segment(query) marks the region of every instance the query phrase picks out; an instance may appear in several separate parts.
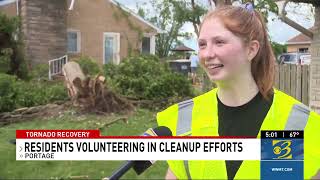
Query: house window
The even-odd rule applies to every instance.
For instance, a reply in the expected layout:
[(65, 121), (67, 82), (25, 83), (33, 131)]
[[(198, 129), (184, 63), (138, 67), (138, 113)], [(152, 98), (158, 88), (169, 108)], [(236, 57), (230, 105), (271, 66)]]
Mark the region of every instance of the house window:
[(308, 52), (308, 48), (299, 48), (298, 51), (302, 53), (304, 53)]
[(67, 34), (68, 51), (70, 53), (79, 53), (80, 51), (80, 31), (69, 30)]
[(149, 37), (143, 37), (142, 42), (142, 54), (150, 54), (150, 42), (151, 38)]
[(104, 59), (103, 60), (103, 64), (111, 63), (118, 64), (120, 63), (120, 33), (110, 32), (105, 32), (103, 35), (103, 55)]

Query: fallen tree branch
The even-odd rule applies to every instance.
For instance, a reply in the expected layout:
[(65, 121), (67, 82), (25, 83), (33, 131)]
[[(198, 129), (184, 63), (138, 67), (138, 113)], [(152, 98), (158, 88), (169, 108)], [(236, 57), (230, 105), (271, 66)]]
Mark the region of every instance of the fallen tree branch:
[(305, 28), (299, 24), (292, 20), (286, 16), (287, 14), (286, 10), (285, 9), (289, 1), (290, 0), (286, 0), (284, 3), (283, 7), (280, 14), (279, 15), (280, 19), (285, 23), (302, 33), (311, 38), (312, 40), (313, 38), (313, 32)]
[(52, 117), (57, 116), (63, 112), (66, 108), (68, 106), (68, 102), (66, 103), (61, 105), (55, 104), (50, 104), (32, 107), (26, 107), (18, 109), (17, 109), (11, 112), (0, 113), (0, 127), (3, 126), (10, 124), (24, 121), (31, 120), (38, 118), (47, 117)]

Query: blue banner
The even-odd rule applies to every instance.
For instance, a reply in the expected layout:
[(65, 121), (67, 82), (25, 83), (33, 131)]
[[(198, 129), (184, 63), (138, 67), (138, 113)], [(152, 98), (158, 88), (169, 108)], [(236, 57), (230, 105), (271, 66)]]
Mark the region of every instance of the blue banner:
[(294, 180), (303, 179), (303, 175), (304, 145), (303, 137), (297, 137), (299, 138), (291, 137), (293, 138), (288, 137), (284, 138), (280, 136), (275, 137), (261, 137), (261, 164), (260, 168), (261, 175), (261, 179), (269, 179), (278, 180), (276, 179), (282, 180), (287, 179)]

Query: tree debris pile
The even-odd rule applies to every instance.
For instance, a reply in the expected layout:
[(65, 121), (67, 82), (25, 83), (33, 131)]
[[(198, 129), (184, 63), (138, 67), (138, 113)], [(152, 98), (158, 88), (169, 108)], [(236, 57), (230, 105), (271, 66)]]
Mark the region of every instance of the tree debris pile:
[(55, 117), (63, 114), (64, 110), (70, 106), (70, 103), (66, 103), (62, 104), (50, 104), (32, 107), (26, 107), (17, 109), (11, 112), (0, 113), (0, 127), (13, 123), (21, 122), (27, 120), (31, 120), (40, 117)]
[(65, 79), (66, 86), (68, 89), (68, 93), (71, 98), (72, 102), (74, 106), (79, 107), (86, 112), (106, 113), (119, 112), (127, 112), (132, 110), (133, 106), (130, 102), (125, 99), (118, 96), (115, 93), (108, 89), (105, 83), (105, 77), (101, 75), (97, 75), (95, 78), (91, 78), (84, 75), (79, 65), (75, 62), (68, 62), (63, 68), (63, 72)]

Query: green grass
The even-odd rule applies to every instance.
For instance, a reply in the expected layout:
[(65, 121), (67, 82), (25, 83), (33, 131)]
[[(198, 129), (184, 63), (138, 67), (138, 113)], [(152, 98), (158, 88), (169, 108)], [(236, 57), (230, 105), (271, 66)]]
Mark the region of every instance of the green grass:
[[(107, 127), (106, 123), (111, 121), (123, 115), (98, 116), (92, 115), (86, 115), (78, 116), (71, 113), (64, 113), (61, 117), (55, 118), (36, 119), (31, 121), (8, 125), (0, 128), (0, 179), (16, 179), (20, 178), (27, 179), (72, 179), (76, 176), (89, 176), (85, 179), (100, 179), (111, 175), (113, 171), (117, 169), (125, 161), (16, 161), (15, 150), (15, 145), (9, 143), (10, 139), (15, 139), (15, 130), (18, 129), (100, 129), (102, 135), (138, 135), (144, 132), (147, 128), (156, 127), (155, 113), (144, 109), (139, 109), (129, 116), (128, 123), (119, 121)], [(167, 168), (167, 163), (164, 161), (159, 161), (141, 175), (137, 176), (133, 170), (130, 170), (122, 179), (163, 179)]]

